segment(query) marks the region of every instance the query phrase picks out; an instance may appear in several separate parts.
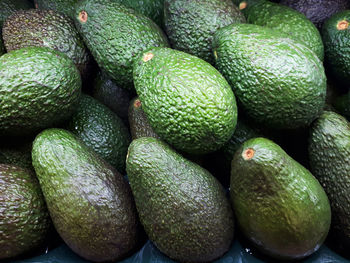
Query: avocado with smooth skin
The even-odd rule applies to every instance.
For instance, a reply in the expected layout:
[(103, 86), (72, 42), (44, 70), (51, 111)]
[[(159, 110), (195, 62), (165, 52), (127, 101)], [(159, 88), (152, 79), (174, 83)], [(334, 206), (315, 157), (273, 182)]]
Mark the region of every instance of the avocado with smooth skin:
[(230, 188), (231, 199), (239, 228), (248, 240), (263, 253), (280, 260), (294, 260), (303, 258), (318, 250), (327, 236), (331, 221), (331, 213), (329, 201), (326, 194), (321, 185), (309, 171), (293, 159), (279, 146), (269, 139), (258, 137), (246, 141), (236, 152), (232, 161)]
[(327, 85), (325, 71), (322, 63), (312, 51), (300, 43), (285, 37), (278, 31), (269, 28), (251, 24), (232, 24), (218, 30), (214, 35), (213, 47), (217, 68), (229, 82), (244, 113), (258, 124), (274, 129), (295, 129), (306, 127), (321, 114), (325, 103)]
[(43, 9), (47, 10), (47, 9), (56, 11), (66, 15), (70, 17), (70, 18), (74, 18), (75, 8), (76, 3), (80, 0), (34, 0), (34, 2), (35, 8), (39, 9)]
[(128, 255), (134, 249), (138, 239), (138, 221), (135, 206), (129, 185), (121, 174), (105, 161), (98, 156), (90, 147), (86, 146), (83, 142), (70, 132), (62, 129), (47, 129), (40, 133), (34, 141), (32, 153), (33, 165), (46, 201), (49, 212), (56, 230), (68, 246), (76, 253), (87, 260), (95, 262), (106, 262), (119, 260)]
[(221, 184), (209, 172), (198, 165), (186, 159), (176, 152), (165, 143), (155, 138), (149, 137), (144, 137), (134, 140), (130, 145), (127, 157), (127, 172), (140, 220), (150, 240), (165, 254), (176, 261), (185, 262), (211, 262), (224, 254), (230, 247), (234, 233), (234, 222), (233, 213), (229, 201)]
[(183, 52), (168, 48), (152, 48), (140, 55), (134, 64), (134, 82), (136, 91), (142, 104), (143, 109), (153, 130), (164, 140), (177, 149), (191, 154), (202, 154), (212, 152), (220, 148), (233, 134), (237, 120), (237, 109), (235, 97), (230, 86), (222, 75), (210, 64), (199, 58)]
[(213, 34), (220, 28), (233, 23), (245, 23), (246, 20), (244, 16), (237, 7), (233, 4), (232, 0), (179, 0), (175, 1), (171, 0), (165, 0), (165, 29), (170, 41), (172, 48), (194, 55), (212, 64), (215, 62), (212, 52), (212, 44)]
[(34, 250), (43, 245), (47, 237), (51, 223), (45, 202), (37, 179), (35, 175), (32, 171), (16, 166), (5, 164), (0, 164), (0, 243), (0, 260), (12, 258)]

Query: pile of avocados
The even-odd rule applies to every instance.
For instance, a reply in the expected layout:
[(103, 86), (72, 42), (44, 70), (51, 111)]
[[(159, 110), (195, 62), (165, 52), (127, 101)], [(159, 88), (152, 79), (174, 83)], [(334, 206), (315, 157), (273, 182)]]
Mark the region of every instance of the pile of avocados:
[(77, 255), (90, 262), (116, 262), (128, 258), (150, 240), (160, 252), (176, 262), (203, 263), (218, 260), (226, 254), (237, 239), (266, 262), (300, 262), (316, 252), (324, 243), (345, 258), (350, 258), (350, 60), (350, 3), (346, 0), (302, 0), (298, 1), (234, 0), (0, 0), (0, 262), (9, 262), (31, 258), (64, 243)]

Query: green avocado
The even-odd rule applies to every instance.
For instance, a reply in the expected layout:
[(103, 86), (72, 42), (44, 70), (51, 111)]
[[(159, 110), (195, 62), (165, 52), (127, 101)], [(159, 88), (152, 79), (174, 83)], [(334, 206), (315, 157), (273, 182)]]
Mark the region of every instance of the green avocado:
[(327, 87), (324, 67), (322, 63), (312, 51), (300, 43), (285, 37), (278, 31), (269, 28), (251, 24), (232, 24), (218, 30), (214, 36), (213, 47), (217, 68), (229, 82), (243, 111), (258, 124), (274, 129), (295, 129), (308, 126), (312, 121), (320, 115), (324, 107)]
[(149, 137), (143, 137), (135, 140), (130, 145), (127, 158), (127, 172), (140, 220), (150, 240), (165, 254), (176, 261), (185, 262), (211, 262), (224, 254), (230, 247), (234, 233), (234, 222), (233, 213), (223, 187), (209, 172), (198, 165), (184, 158), (173, 150), (165, 143), (155, 138)]
[(330, 232), (339, 246), (348, 250), (350, 247), (350, 221), (348, 216), (350, 212), (350, 195), (348, 194), (350, 181), (350, 164), (349, 160), (350, 152), (350, 123), (343, 117), (335, 112), (325, 111), (313, 124), (310, 131), (309, 144), (309, 155), (311, 170), (323, 186), (329, 198), (332, 210), (332, 227)]
[(18, 256), (31, 251), (44, 244), (50, 227), (50, 219), (42, 193), (38, 181), (33, 172), (16, 166), (5, 164), (0, 164), (0, 242), (0, 260), (6, 259)]
[(90, 57), (82, 39), (75, 28), (73, 21), (64, 15), (52, 10), (45, 10), (32, 9), (28, 10), (17, 11), (6, 20), (3, 26), (3, 38), (5, 47), (8, 52), (25, 47), (35, 46), (46, 47), (57, 50), (67, 55), (74, 63), (82, 74), (85, 75), (87, 70), (90, 59)]
[(232, 161), (230, 188), (231, 199), (239, 227), (248, 240), (262, 252), (280, 260), (293, 260), (303, 258), (318, 250), (328, 234), (331, 221), (331, 214), (330, 205), (326, 194), (322, 187), (315, 177), (305, 168), (293, 159), (279, 146), (266, 138), (258, 137), (246, 141), (236, 152)]
[(145, 50), (152, 47), (167, 47), (168, 43), (165, 35), (157, 25), (153, 21), (130, 8), (128, 8), (123, 5), (112, 0), (81, 0), (76, 7), (75, 18), (76, 26), (100, 68), (108, 74), (121, 88), (132, 89), (133, 85), (132, 70), (133, 61), (137, 56)]
[(168, 48), (153, 48), (143, 53), (134, 63), (134, 81), (136, 90), (150, 124), (153, 129), (159, 136), (177, 149), (186, 152), (196, 154), (203, 154), (217, 150), (232, 136), (237, 122), (237, 108), (235, 98), (231, 88), (225, 79), (213, 66), (201, 59), (183, 52)]
[(47, 9), (57, 11), (68, 16), (72, 18), (74, 18), (75, 5), (80, 0), (34, 0), (35, 7), (38, 9)]
[(36, 138), (33, 144), (32, 157), (35, 170), (48, 207), (49, 212), (56, 230), (68, 246), (77, 254), (90, 261), (97, 262), (115, 261), (127, 256), (137, 243), (138, 237), (138, 221), (135, 207), (130, 188), (124, 177), (73, 134), (61, 129), (47, 129), (40, 133)]
[(0, 135), (21, 135), (32, 134), (40, 130), (57, 124), (69, 118), (73, 112), (80, 97), (81, 89), (81, 80), (79, 72), (73, 62), (61, 52), (42, 47), (27, 47), (4, 54), (0, 58), (0, 95), (1, 99), (0, 110), (0, 120), (1, 124), (0, 131)]
[(68, 129), (78, 136), (82, 141), (96, 152), (106, 161), (116, 168), (119, 172), (123, 174), (125, 170), (125, 160), (128, 148), (131, 141), (128, 129), (117, 115), (104, 105), (93, 98), (84, 94), (81, 98), (76, 110), (68, 124)]
[(244, 16), (237, 7), (233, 4), (231, 0), (179, 0), (175, 1), (169, 0), (165, 0), (165, 26), (166, 32), (172, 47), (174, 48), (196, 56), (214, 65), (214, 57), (212, 53), (212, 44), (213, 34), (220, 28), (233, 23), (244, 23), (246, 20)]

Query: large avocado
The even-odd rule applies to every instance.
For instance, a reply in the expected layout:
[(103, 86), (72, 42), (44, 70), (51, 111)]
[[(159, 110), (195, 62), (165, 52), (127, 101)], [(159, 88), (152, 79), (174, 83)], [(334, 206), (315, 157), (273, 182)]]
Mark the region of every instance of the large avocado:
[(237, 110), (235, 98), (231, 88), (223, 76), (212, 66), (203, 60), (183, 52), (167, 48), (153, 48), (143, 53), (134, 63), (134, 84), (145, 113), (153, 129), (161, 138), (180, 150), (190, 153), (202, 154), (214, 151), (221, 147), (233, 134), (237, 120)]
[(49, 212), (56, 230), (71, 249), (82, 257), (90, 261), (97, 262), (116, 261), (127, 255), (137, 244), (138, 234), (138, 227), (136, 209), (128, 183), (114, 168), (102, 159), (96, 153), (70, 132), (60, 129), (48, 129), (39, 134), (34, 141), (32, 153), (33, 164), (48, 207)]
[(235, 153), (232, 162), (230, 193), (234, 211), (240, 228), (249, 241), (261, 251), (275, 258), (289, 260), (303, 258), (318, 250), (328, 234), (331, 221), (331, 214), (330, 205), (326, 194), (317, 179), (305, 168), (289, 156), (280, 146), (265, 138), (260, 137), (247, 140)]
[(130, 145), (127, 158), (127, 172), (140, 220), (149, 238), (160, 250), (171, 258), (181, 262), (211, 262), (225, 253), (229, 248), (233, 239), (234, 229), (233, 213), (223, 187), (209, 172), (198, 165), (186, 159), (174, 151), (165, 143), (155, 138), (149, 137), (143, 137), (135, 140)]

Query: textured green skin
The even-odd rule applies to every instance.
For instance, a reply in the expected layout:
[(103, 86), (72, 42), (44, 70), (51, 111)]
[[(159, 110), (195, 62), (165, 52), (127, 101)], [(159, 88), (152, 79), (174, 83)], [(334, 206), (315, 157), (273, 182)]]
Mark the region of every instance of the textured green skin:
[(35, 176), (31, 171), (23, 169), (19, 167), (5, 164), (0, 164), (0, 252), (0, 260), (17, 256), (35, 249), (44, 243), (50, 226), (50, 221), (49, 216), (39, 184)]
[(243, 2), (247, 2), (248, 4), (246, 8), (242, 10), (242, 11), (246, 17), (248, 23), (254, 24), (267, 27), (286, 33), (291, 38), (302, 43), (311, 49), (322, 61), (324, 57), (324, 49), (321, 36), (318, 30), (311, 21), (306, 18), (305, 15), (289, 7), (268, 1), (262, 0), (244, 0)]
[(350, 123), (342, 116), (333, 112), (326, 111), (314, 122), (310, 131), (309, 144), (309, 154), (311, 169), (313, 173), (318, 179), (324, 188), (330, 200), (332, 211), (332, 232), (336, 234), (337, 239), (342, 239), (347, 241), (347, 248), (349, 248), (350, 236), (350, 222), (349, 218), (350, 212), (350, 196), (348, 193), (348, 186), (350, 182), (350, 165), (349, 161), (350, 149)]
[[(3, 23), (6, 19), (9, 16), (18, 10), (24, 10), (28, 9), (33, 8), (33, 6), (29, 1), (25, 0), (0, 0), (0, 30), (2, 27)], [(0, 34), (1, 36), (1, 31)]]
[(231, 0), (180, 0), (176, 1), (170, 0), (165, 0), (165, 26), (166, 32), (172, 47), (174, 48), (196, 56), (212, 64), (215, 62), (212, 52), (212, 42), (214, 33), (219, 29), (232, 23), (243, 23), (246, 21), (244, 16), (237, 7), (233, 4)]
[(10, 142), (3, 142), (1, 143), (0, 152), (0, 164), (8, 164), (31, 170), (34, 170), (32, 164), (31, 152), (32, 146), (32, 142), (18, 142), (12, 141)]
[[(245, 236), (262, 252), (279, 259), (298, 259), (308, 256), (319, 248), (327, 236), (331, 220), (331, 213), (328, 198), (321, 185), (309, 171), (293, 159), (275, 143), (262, 137), (247, 140), (236, 153), (232, 161), (231, 180), (231, 200), (239, 226)], [(242, 154), (248, 149), (252, 149), (256, 152), (251, 159), (245, 160)]]
[(206, 170), (178, 154), (162, 141), (149, 137), (143, 137), (133, 141), (129, 148), (127, 160), (127, 172), (140, 220), (150, 240), (164, 253), (171, 258), (181, 262), (210, 262), (224, 254), (229, 248), (233, 239), (234, 229), (233, 213), (223, 188), (217, 180)]
[(324, 43), (325, 49), (325, 54), (327, 65), (330, 70), (337, 80), (343, 82), (347, 84), (350, 80), (350, 52), (349, 48), (350, 42), (350, 27), (344, 30), (338, 30), (337, 27), (338, 22), (345, 20), (350, 23), (350, 9), (345, 11), (341, 12), (334, 15), (329, 19), (325, 21), (322, 30), (322, 35)]
[(8, 52), (25, 47), (35, 46), (46, 47), (57, 50), (67, 55), (79, 69), (82, 75), (85, 75), (90, 58), (87, 50), (81, 37), (75, 28), (73, 21), (66, 16), (58, 13), (52, 10), (43, 10), (32, 9), (28, 10), (19, 11), (8, 17), (3, 26), (3, 38), (5, 47)]
[(268, 28), (249, 24), (233, 24), (216, 31), (213, 43), (213, 50), (217, 53), (216, 66), (229, 82), (242, 108), (246, 114), (257, 122), (271, 128), (278, 129), (294, 129), (308, 125), (321, 114), (325, 102), (326, 92), (326, 77), (322, 63), (313, 52), (300, 43), (290, 39), (281, 37), (279, 32)]
[(115, 261), (125, 256), (135, 245), (137, 241), (137, 215), (130, 188), (128, 184), (121, 175), (110, 165), (102, 159), (91, 149), (70, 132), (60, 129), (48, 129), (39, 134), (34, 141), (32, 153), (33, 163), (38, 178), (53, 222), (56, 230), (72, 250), (83, 258), (94, 262)]
[[(131, 101), (129, 107), (129, 116), (128, 114), (129, 120), (130, 132), (133, 140), (142, 137), (153, 137), (159, 139), (160, 139), (158, 135), (155, 133), (148, 120), (146, 115), (143, 110), (142, 107), (141, 103), (138, 97), (137, 97), (132, 100)], [(135, 104), (136, 101), (139, 102)], [(140, 103), (140, 105), (137, 104)]]
[(7, 135), (21, 135), (33, 133), (39, 130), (56, 124), (70, 117), (73, 112), (81, 94), (81, 81), (79, 72), (71, 60), (60, 52), (41, 47), (28, 47), (19, 50), (15, 50), (5, 54), (0, 57), (0, 95), (2, 102), (0, 105), (0, 124), (1, 122), (0, 134)]
[[(168, 43), (165, 35), (155, 23), (145, 16), (138, 13), (132, 9), (126, 7), (119, 3), (114, 2), (110, 0), (83, 0), (77, 4), (75, 17), (76, 27), (83, 37), (84, 41), (94, 57), (100, 68), (108, 74), (117, 84), (124, 88), (132, 89), (133, 80), (132, 75), (132, 67), (134, 59), (143, 51), (154, 46), (167, 47)], [(87, 22), (83, 23), (79, 20), (79, 12), (86, 11), (88, 16)]]
[(119, 86), (105, 74), (99, 72), (94, 80), (93, 85), (93, 97), (108, 107), (120, 117), (124, 120), (127, 120), (128, 116), (128, 109), (131, 97), (129, 90), (124, 89)]
[(330, 17), (334, 14), (339, 12), (350, 8), (350, 2), (347, 0), (329, 0), (325, 1), (315, 0), (283, 0), (279, 3), (288, 6), (304, 14), (310, 21), (314, 23), (317, 28), (321, 29), (324, 21)]
[(106, 161), (115, 167), (119, 172), (123, 174), (125, 170), (125, 160), (128, 148), (131, 141), (128, 129), (117, 115), (104, 105), (88, 95), (82, 95), (79, 104), (68, 125), (68, 129), (78, 136), (82, 141), (96, 152)]
[(66, 15), (72, 18), (74, 18), (75, 11), (75, 7), (76, 3), (80, 0), (34, 0), (35, 7), (41, 9), (48, 9), (57, 11)]
[(149, 122), (154, 130), (161, 138), (180, 150), (190, 153), (202, 154), (217, 150), (232, 136), (237, 122), (237, 108), (235, 98), (231, 88), (222, 75), (212, 66), (203, 60), (183, 52), (167, 48), (153, 48), (144, 54), (150, 53), (155, 54), (153, 58), (147, 62), (143, 62), (143, 54), (134, 62), (134, 84)]

